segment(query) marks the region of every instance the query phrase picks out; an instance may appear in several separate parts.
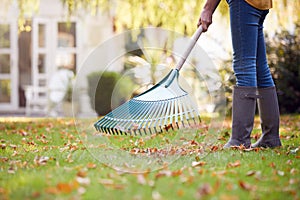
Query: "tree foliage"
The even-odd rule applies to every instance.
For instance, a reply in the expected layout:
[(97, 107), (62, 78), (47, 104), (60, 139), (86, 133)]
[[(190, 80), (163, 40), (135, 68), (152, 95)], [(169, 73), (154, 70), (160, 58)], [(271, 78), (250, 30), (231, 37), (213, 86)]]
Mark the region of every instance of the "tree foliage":
[(294, 34), (287, 31), (283, 31), (275, 34), (274, 38), (268, 38), (267, 43), (267, 50), (269, 57), (270, 62), (269, 63), (277, 88), (279, 92), (279, 101), (282, 113), (291, 113), (300, 112), (300, 23), (296, 27)]

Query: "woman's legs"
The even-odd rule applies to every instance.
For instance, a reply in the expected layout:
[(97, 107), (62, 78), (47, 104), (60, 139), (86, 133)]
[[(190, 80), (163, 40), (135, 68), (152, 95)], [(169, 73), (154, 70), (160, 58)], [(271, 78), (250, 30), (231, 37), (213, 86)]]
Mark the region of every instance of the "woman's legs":
[(260, 88), (273, 87), (274, 85), (274, 83), (270, 71), (266, 55), (266, 50), (264, 37), (263, 28), (263, 24), (265, 17), (266, 16), (268, 12), (264, 12), (262, 15), (258, 25), (258, 29), (257, 46), (256, 66), (257, 75), (256, 73), (257, 81), (257, 87)]
[(230, 8), (231, 29), (233, 50), (233, 68), (237, 82), (237, 86), (235, 86), (233, 94), (232, 123), (232, 134), (230, 140), (224, 147), (227, 147), (239, 145), (250, 146), (250, 136), (253, 126), (256, 104), (257, 92), (257, 86), (262, 87), (269, 87), (274, 85), (267, 62), (266, 55), (263, 31), (263, 23), (268, 10), (263, 11), (255, 8), (246, 3), (244, 0), (227, 0)]
[[(259, 84), (263, 81), (270, 82), (271, 77), (270, 75), (266, 57), (265, 46), (263, 31), (263, 23), (268, 10), (263, 11), (255, 8), (246, 3), (244, 0), (228, 0), (229, 5), (230, 9), (230, 18), (232, 39), (233, 53), (233, 68), (236, 78), (237, 86), (258, 87), (258, 78), (260, 82)], [(269, 83), (261, 83), (263, 84), (267, 84)]]

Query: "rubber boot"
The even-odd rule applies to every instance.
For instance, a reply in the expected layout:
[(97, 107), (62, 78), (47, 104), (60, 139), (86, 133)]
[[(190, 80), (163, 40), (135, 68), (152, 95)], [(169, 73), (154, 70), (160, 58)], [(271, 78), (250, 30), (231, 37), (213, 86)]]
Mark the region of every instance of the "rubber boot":
[(256, 107), (256, 97), (257, 99), (256, 91), (256, 87), (249, 87), (235, 86), (233, 91), (232, 114), (232, 133), (229, 141), (225, 144), (223, 148), (228, 148), (232, 146), (238, 146), (243, 145), (247, 148), (251, 147), (251, 140), (250, 135), (253, 129), (254, 119)]
[(258, 89), (258, 93), (260, 97), (258, 100), (258, 106), (260, 118), (261, 123), (262, 135), (257, 142), (250, 146), (254, 147), (252, 148), (259, 147), (276, 147), (281, 146), (281, 143), (279, 135), (280, 116), (277, 96), (276, 89), (275, 87), (269, 87), (267, 88), (260, 88)]

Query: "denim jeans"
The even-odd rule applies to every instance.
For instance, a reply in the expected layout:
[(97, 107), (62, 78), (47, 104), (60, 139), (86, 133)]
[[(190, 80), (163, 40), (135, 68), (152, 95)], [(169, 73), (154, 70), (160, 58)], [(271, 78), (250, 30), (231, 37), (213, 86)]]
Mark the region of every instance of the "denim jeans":
[(263, 29), (263, 25), (265, 18), (269, 11), (270, 10), (260, 10), (253, 7), (247, 3), (243, 0), (227, 0), (230, 10), (230, 17), (231, 31), (233, 51), (233, 69), (236, 79), (237, 85), (240, 86), (265, 87), (269, 87), (274, 86), (274, 84), (269, 68), (266, 56), (266, 52)]

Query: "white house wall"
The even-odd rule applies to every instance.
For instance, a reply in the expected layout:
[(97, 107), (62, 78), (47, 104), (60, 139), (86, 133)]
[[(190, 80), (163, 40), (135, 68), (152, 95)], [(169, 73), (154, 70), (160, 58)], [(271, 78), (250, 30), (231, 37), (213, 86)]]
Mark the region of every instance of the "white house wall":
[[(72, 17), (71, 20), (77, 23), (77, 30), (76, 34), (77, 40), (77, 46), (76, 69), (78, 73), (82, 65), (97, 46), (114, 36), (112, 20), (110, 16), (106, 14), (95, 16), (91, 16), (90, 13), (84, 11), (80, 11), (78, 17)], [(38, 12), (30, 16), (25, 15), (26, 18), (36, 19), (48, 21), (50, 24), (60, 22), (66, 21), (67, 17), (66, 13), (66, 9), (62, 4), (60, 0), (40, 0)], [(15, 27), (15, 34), (17, 31), (17, 17), (19, 13), (17, 3), (15, 0), (13, 4), (8, 3), (0, 7), (0, 13), (1, 21), (4, 22), (9, 23)], [(115, 53), (121, 48), (119, 44), (116, 44), (99, 56), (107, 62), (114, 57)], [(7, 114), (8, 109), (11, 114), (16, 113), (22, 110), (16, 103), (18, 99), (14, 101), (14, 105), (10, 107), (0, 107), (0, 114)], [(50, 77), (56, 69), (50, 66), (54, 64), (51, 60), (46, 73)], [(18, 80), (18, 72), (14, 68), (12, 76), (12, 80)], [(12, 48), (16, 57), (13, 63), (18, 63), (17, 52), (18, 54), (18, 47)], [(82, 84), (82, 89), (87, 90), (87, 84), (85, 80)], [(89, 62), (96, 66), (97, 60), (92, 58)], [(93, 71), (97, 70), (97, 68), (90, 68), (90, 71), (86, 70), (85, 75)], [(87, 100), (84, 100), (82, 107), (86, 107)], [(122, 66), (121, 61), (116, 66)], [(14, 94), (13, 98), (17, 98), (17, 94)], [(13, 42), (13, 43), (17, 43), (16, 37)], [(18, 87), (16, 84), (11, 87)], [(50, 54), (55, 54), (55, 52), (50, 52)], [(84, 98), (88, 100), (88, 97)]]

